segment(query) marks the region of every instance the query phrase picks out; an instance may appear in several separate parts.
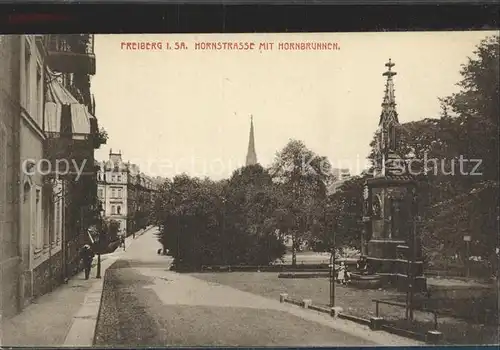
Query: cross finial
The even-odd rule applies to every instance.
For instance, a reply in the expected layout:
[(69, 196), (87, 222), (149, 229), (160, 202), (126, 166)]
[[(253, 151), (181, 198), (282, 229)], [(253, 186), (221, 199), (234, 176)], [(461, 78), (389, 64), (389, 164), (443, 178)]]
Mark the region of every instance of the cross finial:
[(397, 73), (392, 71), (392, 67), (396, 66), (395, 65), (392, 61), (390, 57), (389, 60), (385, 65), (388, 69), (384, 74), (383, 72), (383, 76), (387, 76), (389, 80), (390, 78), (391, 80), (392, 76), (396, 75)]
[(384, 64), (388, 67), (389, 72), (391, 69), (391, 68), (396, 64), (392, 63), (392, 61), (390, 57), (388, 63)]

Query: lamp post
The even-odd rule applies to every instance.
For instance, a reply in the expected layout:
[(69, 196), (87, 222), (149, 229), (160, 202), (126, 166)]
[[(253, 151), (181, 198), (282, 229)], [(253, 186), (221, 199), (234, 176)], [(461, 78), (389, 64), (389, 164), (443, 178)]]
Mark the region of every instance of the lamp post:
[(226, 207), (226, 198), (222, 198), (222, 236), (223, 240), (222, 245), (222, 257), (223, 263), (225, 266), (227, 262), (226, 259), (226, 244), (227, 246), (226, 237), (226, 219), (225, 215)]
[(102, 233), (104, 228), (103, 225), (104, 210), (101, 204), (100, 211), (100, 222), (98, 236), (98, 256), (97, 267), (96, 278), (100, 279), (101, 277), (101, 260), (102, 240)]
[[(330, 272), (329, 277), (330, 277), (329, 281), (330, 297), (330, 307), (334, 307), (335, 305), (335, 230), (333, 230), (332, 233), (331, 245), (330, 250), (330, 265), (329, 263)], [(327, 203), (325, 206), (324, 218), (326, 233), (328, 234), (329, 232), (327, 223), (326, 212), (329, 207)]]
[(332, 248), (331, 250), (330, 263), (329, 268), (330, 266), (330, 307), (334, 307), (335, 305), (335, 248)]
[(413, 218), (412, 216), (412, 265), (411, 278), (410, 301), (410, 320), (413, 321), (414, 319), (414, 314), (415, 304), (414, 306), (415, 291), (417, 280), (417, 271), (416, 267), (418, 242), (418, 227), (417, 222), (421, 221), (420, 220), (419, 213), (419, 198), (417, 190), (418, 189), (416, 184), (413, 190), (412, 203)]
[(408, 261), (407, 268), (407, 275), (408, 283), (406, 301), (406, 319), (412, 321), (413, 321), (414, 317), (414, 293), (416, 281), (416, 265), (417, 251), (416, 253), (417, 245), (417, 226), (418, 204), (417, 190), (416, 186), (412, 188), (409, 206), (411, 218), (410, 222), (411, 226), (410, 231), (411, 233), (409, 243), (409, 256), (407, 256)]

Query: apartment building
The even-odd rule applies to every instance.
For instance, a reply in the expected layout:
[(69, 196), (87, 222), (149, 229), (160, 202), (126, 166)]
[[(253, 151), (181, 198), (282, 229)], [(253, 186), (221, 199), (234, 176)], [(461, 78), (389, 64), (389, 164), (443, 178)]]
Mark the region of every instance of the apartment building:
[[(83, 101), (74, 96), (78, 89), (69, 90), (60, 79), (64, 73), (64, 62), (70, 62), (67, 70), (71, 70), (71, 63), (76, 57), (81, 60), (80, 54), (70, 51), (76, 47), (59, 45), (64, 35), (9, 35), (0, 37), (0, 230), (1, 245), (0, 266), (0, 313), (4, 318), (14, 315), (34, 299), (51, 290), (69, 276), (67, 265), (77, 259), (77, 250), (67, 252), (68, 231), (77, 236), (86, 236), (74, 226), (69, 230), (63, 223), (70, 219), (68, 213), (77, 208), (82, 212), (93, 204), (74, 200), (76, 191), (71, 191), (77, 181), (72, 176), (60, 176), (56, 170), (55, 164), (58, 159), (90, 160), (90, 167), (84, 169), (84, 173), (95, 174), (93, 167), (93, 155), (97, 122)], [(79, 185), (85, 185), (85, 175)], [(91, 186), (85, 193), (93, 192)]]
[(113, 220), (119, 223), (121, 233), (130, 234), (148, 225), (149, 212), (153, 203), (154, 197), (160, 185), (157, 180), (142, 173), (137, 165), (126, 162), (122, 159), (121, 151), (116, 153), (110, 150), (108, 161), (105, 161), (96, 163), (99, 169), (98, 174), (98, 196), (102, 204), (103, 215), (106, 220)]
[(20, 77), (21, 69), (21, 35), (0, 35), (0, 317), (7, 317), (17, 312), (20, 306), (19, 289), (19, 275), (21, 260), (19, 248), (20, 240), (19, 220), (20, 168), (20, 139), (19, 135), (21, 107), (21, 81)]

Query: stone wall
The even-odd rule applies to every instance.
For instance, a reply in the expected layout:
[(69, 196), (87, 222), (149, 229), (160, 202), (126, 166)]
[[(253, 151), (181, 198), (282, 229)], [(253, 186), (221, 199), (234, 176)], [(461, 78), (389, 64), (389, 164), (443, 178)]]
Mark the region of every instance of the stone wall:
[(80, 250), (85, 243), (87, 243), (84, 238), (83, 234), (80, 234), (70, 240), (66, 242), (66, 258), (65, 275), (68, 279), (72, 277), (79, 272), (83, 270), (80, 263)]
[(42, 295), (50, 292), (56, 287), (62, 283), (62, 253), (60, 250), (59, 252), (45, 261), (36, 268), (33, 272), (33, 297), (36, 298)]
[(14, 315), (19, 312), (20, 307), (19, 302), (19, 268), (20, 258), (10, 258), (12, 259), (4, 260), (0, 265), (0, 316), (5, 317), (9, 317)]
[(385, 259), (394, 259), (398, 258), (397, 253), (397, 246), (406, 242), (402, 241), (382, 240), (372, 240), (367, 243), (369, 256), (374, 258)]

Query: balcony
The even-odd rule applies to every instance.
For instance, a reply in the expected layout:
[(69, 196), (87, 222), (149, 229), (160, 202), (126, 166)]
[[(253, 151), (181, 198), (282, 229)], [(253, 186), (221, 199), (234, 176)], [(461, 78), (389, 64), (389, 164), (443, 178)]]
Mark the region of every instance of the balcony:
[[(96, 71), (96, 61), (94, 51), (94, 35), (88, 35), (88, 37), (75, 35), (47, 35), (46, 43), (48, 64), (51, 69), (57, 72), (66, 73), (76, 73), (94, 75)], [(84, 39), (88, 39), (87, 43)]]

